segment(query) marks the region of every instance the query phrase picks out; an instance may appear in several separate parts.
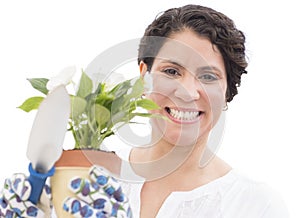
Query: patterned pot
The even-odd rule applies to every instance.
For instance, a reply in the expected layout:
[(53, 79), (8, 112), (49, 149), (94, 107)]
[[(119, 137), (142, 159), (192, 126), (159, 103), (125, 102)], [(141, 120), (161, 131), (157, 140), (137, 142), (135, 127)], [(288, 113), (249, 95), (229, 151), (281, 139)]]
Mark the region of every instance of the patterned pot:
[(114, 174), (119, 175), (121, 168), (121, 160), (115, 153), (97, 150), (65, 150), (60, 158), (55, 165), (55, 174), (50, 179), (53, 200), (53, 204), (55, 212), (58, 218), (63, 218), (74, 217), (69, 214), (63, 210), (63, 203), (66, 198), (74, 196), (74, 195), (68, 188), (71, 179), (75, 177), (88, 178), (88, 174), (89, 170), (92, 165), (98, 165), (103, 167), (107, 169)]

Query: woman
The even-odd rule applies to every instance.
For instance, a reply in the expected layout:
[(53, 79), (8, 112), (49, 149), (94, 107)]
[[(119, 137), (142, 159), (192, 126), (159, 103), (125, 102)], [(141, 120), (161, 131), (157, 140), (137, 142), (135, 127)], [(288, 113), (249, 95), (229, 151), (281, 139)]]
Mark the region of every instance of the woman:
[[(207, 148), (208, 139), (213, 128), (219, 120), (223, 110), (227, 110), (227, 105), (237, 93), (237, 88), (240, 84), (241, 75), (246, 73), (245, 42), (244, 34), (236, 28), (232, 20), (215, 10), (197, 5), (187, 5), (182, 7), (169, 9), (155, 19), (147, 28), (140, 44), (138, 60), (141, 76), (152, 79), (152, 88), (145, 93), (145, 97), (153, 99), (161, 108), (153, 112), (168, 118), (164, 119), (153, 118), (151, 122), (152, 128), (152, 138), (148, 146), (141, 148), (134, 148), (122, 154), (128, 160), (130, 164), (123, 164), (123, 169), (131, 174), (130, 178), (134, 177), (138, 182), (118, 182), (103, 169), (96, 167), (91, 168), (91, 181), (78, 179), (71, 181), (71, 187), (78, 197), (67, 199), (64, 206), (65, 210), (78, 217), (108, 217), (112, 216), (125, 217), (194, 217), (206, 217), (210, 218), (225, 217), (249, 217), (280, 218), (288, 216), (285, 206), (278, 195), (265, 185), (251, 180), (239, 174)], [(21, 195), (24, 186), (14, 186), (16, 179), (8, 180), (4, 192), (8, 190), (15, 195)], [(5, 203), (0, 206), (2, 215), (6, 214), (10, 200), (4, 195)], [(87, 199), (84, 190), (79, 187), (88, 188), (93, 197)], [(17, 175), (19, 183), (27, 186), (25, 177)], [(43, 210), (33, 206), (37, 215), (43, 214)], [(23, 194), (22, 199), (23, 203), (29, 204)]]

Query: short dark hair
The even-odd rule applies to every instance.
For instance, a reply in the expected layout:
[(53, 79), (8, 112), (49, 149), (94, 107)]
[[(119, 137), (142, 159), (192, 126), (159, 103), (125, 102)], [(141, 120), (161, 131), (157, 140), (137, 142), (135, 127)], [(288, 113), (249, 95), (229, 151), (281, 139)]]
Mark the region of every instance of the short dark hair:
[[(193, 5), (189, 4), (184, 6), (167, 10), (157, 17), (155, 19), (146, 29), (143, 37), (140, 42), (138, 54), (138, 64), (142, 61), (147, 64), (149, 72), (150, 71), (155, 57), (159, 51), (164, 41), (154, 43), (155, 37), (168, 37), (172, 34), (182, 31), (186, 29), (192, 30), (196, 33), (209, 39), (212, 44), (216, 45), (222, 55), (225, 66), (227, 78), (227, 82), (226, 101), (229, 103), (238, 92), (237, 87), (240, 86), (242, 74), (247, 73), (246, 68), (248, 64), (246, 60), (245, 49), (245, 36), (242, 31), (238, 30), (232, 20), (223, 14), (210, 8), (198, 5)], [(155, 54), (150, 56), (147, 54)]]

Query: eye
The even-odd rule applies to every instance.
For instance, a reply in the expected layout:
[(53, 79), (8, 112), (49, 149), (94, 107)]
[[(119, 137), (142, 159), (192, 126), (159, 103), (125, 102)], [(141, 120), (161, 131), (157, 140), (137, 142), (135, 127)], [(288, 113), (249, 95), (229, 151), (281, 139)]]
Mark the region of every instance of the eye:
[(166, 68), (168, 69), (164, 69), (163, 72), (170, 76), (180, 76), (181, 75), (177, 69), (171, 68)]
[(218, 76), (212, 73), (204, 73), (206, 74), (199, 75), (198, 78), (199, 80), (205, 83), (210, 83), (215, 81), (218, 80)]

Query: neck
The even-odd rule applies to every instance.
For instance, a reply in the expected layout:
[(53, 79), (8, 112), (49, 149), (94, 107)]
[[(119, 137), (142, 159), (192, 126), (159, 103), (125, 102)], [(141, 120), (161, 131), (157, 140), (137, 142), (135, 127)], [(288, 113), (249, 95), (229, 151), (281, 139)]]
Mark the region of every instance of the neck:
[(175, 172), (178, 171), (190, 172), (195, 170), (200, 171), (205, 168), (203, 163), (207, 162), (202, 160), (203, 158), (208, 159), (207, 156), (214, 155), (206, 149), (206, 147), (208, 136), (202, 137), (193, 145), (179, 146), (175, 146), (163, 140), (161, 140), (153, 146), (145, 148), (135, 148), (132, 154), (130, 159), (131, 163), (139, 175), (143, 176), (149, 180), (157, 179)]
[[(148, 147), (145, 151), (147, 153), (149, 161), (157, 160), (165, 157), (180, 158), (178, 157), (173, 155), (179, 154), (181, 159), (182, 158), (184, 157), (186, 161), (191, 163), (194, 162), (197, 166), (201, 159), (203, 154), (206, 149), (208, 138), (208, 134), (206, 134), (193, 143), (187, 144), (175, 145), (168, 142), (162, 139), (156, 142), (157, 143), (151, 143), (155, 146)], [(154, 138), (152, 141), (155, 142)]]

